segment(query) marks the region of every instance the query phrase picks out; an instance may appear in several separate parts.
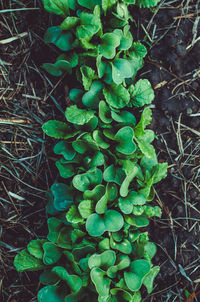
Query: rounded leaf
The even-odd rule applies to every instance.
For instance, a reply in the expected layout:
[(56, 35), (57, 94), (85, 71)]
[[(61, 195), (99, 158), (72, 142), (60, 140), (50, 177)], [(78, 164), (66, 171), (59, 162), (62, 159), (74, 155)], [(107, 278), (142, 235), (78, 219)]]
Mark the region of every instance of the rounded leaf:
[(43, 130), (48, 136), (53, 137), (57, 139), (65, 139), (70, 138), (74, 136), (79, 132), (77, 131), (73, 131), (73, 133), (71, 129), (66, 123), (55, 120), (50, 120), (43, 124), (42, 128)]
[(105, 224), (104, 221), (103, 216), (98, 215), (98, 214), (95, 213), (91, 215), (87, 218), (86, 225), (86, 229), (90, 236), (92, 236), (97, 237), (102, 235), (106, 230)]
[(113, 33), (107, 33), (102, 36), (100, 45), (99, 46), (99, 50), (100, 54), (107, 59), (113, 59), (115, 56), (116, 52), (116, 48), (119, 46), (120, 42), (120, 37), (117, 35)]
[(127, 126), (120, 129), (115, 136), (115, 138), (119, 143), (117, 147), (116, 148), (117, 151), (126, 155), (131, 155), (136, 149), (137, 148), (135, 143), (133, 142), (134, 132), (132, 128), (128, 126)]
[(59, 141), (55, 146), (53, 152), (54, 150), (54, 153), (59, 155), (63, 155), (66, 160), (72, 160), (75, 156), (76, 152), (75, 151), (72, 147), (71, 143), (69, 143), (65, 141)]
[(105, 272), (99, 268), (97, 267), (96, 267), (92, 269), (90, 275), (91, 275), (91, 279), (92, 281), (95, 285), (97, 291), (100, 296), (105, 296), (109, 295), (109, 292), (111, 280), (110, 279), (105, 277)]
[(122, 215), (118, 212), (114, 210), (107, 210), (104, 216), (105, 226), (107, 230), (107, 231), (112, 232), (116, 232), (120, 230), (123, 226), (124, 224), (124, 220)]
[(57, 262), (60, 258), (62, 254), (60, 249), (54, 244), (50, 242), (45, 242), (47, 243), (44, 243), (43, 247), (44, 251), (43, 262), (47, 265), (51, 265)]
[(48, 28), (45, 34), (44, 39), (45, 43), (52, 43), (56, 45), (59, 48), (64, 51), (68, 51), (73, 48), (73, 44), (74, 40), (72, 33), (68, 31), (63, 31), (60, 27), (56, 26), (55, 26)]
[(85, 173), (77, 175), (73, 178), (73, 186), (80, 191), (84, 192), (84, 191), (89, 189), (93, 186), (100, 184), (101, 184), (103, 176), (102, 177), (102, 172), (100, 169), (94, 168), (96, 169), (92, 169)]
[(115, 252), (111, 250), (108, 250), (100, 254), (95, 254), (91, 256), (90, 257), (88, 261), (88, 265), (90, 269), (94, 268), (95, 267), (99, 267), (108, 268), (113, 265), (115, 264), (116, 258), (116, 254)]
[(73, 106), (68, 107), (65, 112), (65, 115), (68, 122), (78, 125), (83, 125), (89, 122), (94, 116), (95, 112), (91, 110), (80, 109), (75, 105), (71, 105)]
[(29, 252), (25, 249), (24, 249), (16, 255), (14, 261), (14, 265), (17, 271), (21, 272), (26, 271), (37, 271), (43, 269), (45, 266), (41, 260), (35, 257), (28, 253)]
[(71, 205), (73, 202), (72, 190), (66, 185), (62, 183), (56, 183), (51, 186), (51, 191), (54, 197), (53, 203), (56, 210), (61, 211), (67, 210)]

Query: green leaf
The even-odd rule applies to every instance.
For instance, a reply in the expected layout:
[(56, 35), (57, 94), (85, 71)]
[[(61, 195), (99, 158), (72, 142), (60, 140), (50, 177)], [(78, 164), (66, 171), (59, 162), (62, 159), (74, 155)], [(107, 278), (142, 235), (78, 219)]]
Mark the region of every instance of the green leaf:
[(101, 5), (101, 1), (99, 0), (78, 0), (78, 4), (84, 7), (89, 9), (90, 10), (95, 9), (93, 8), (97, 5)]
[(123, 154), (127, 155), (131, 155), (136, 150), (136, 146), (134, 142), (133, 141), (134, 136), (134, 132), (132, 128), (128, 126), (122, 128), (116, 133), (115, 138), (118, 143), (119, 141), (119, 143), (116, 148), (117, 151)]
[(140, 107), (146, 105), (144, 104), (149, 104), (153, 101), (154, 97), (154, 92), (149, 81), (146, 79), (140, 79), (133, 87), (133, 84), (129, 90), (131, 95), (131, 102), (133, 106)]
[(72, 130), (66, 123), (55, 120), (50, 120), (43, 124), (42, 129), (48, 136), (53, 137), (57, 139), (67, 139), (75, 136), (79, 131), (72, 131)]
[(147, 205), (145, 207), (144, 205), (144, 210), (146, 214), (148, 217), (152, 217), (155, 216), (160, 218), (162, 214), (162, 212), (160, 208), (161, 207), (156, 206), (154, 207)]
[(129, 104), (130, 99), (130, 95), (126, 88), (121, 85), (118, 85), (114, 83), (110, 84), (112, 85), (106, 87), (103, 89), (103, 93), (105, 97), (106, 101), (111, 107), (115, 108), (120, 109), (124, 107)]
[(136, 205), (144, 205), (146, 202), (146, 200), (144, 196), (134, 191), (130, 191), (127, 196), (123, 198), (121, 196), (119, 199), (119, 206), (121, 211), (125, 214), (131, 214), (133, 210), (133, 206)]
[[(72, 230), (71, 233), (71, 239), (72, 243), (76, 243), (81, 237), (83, 240), (82, 244), (83, 242), (85, 245), (84, 241), (85, 242), (83, 238), (86, 234), (86, 233), (76, 228)], [(86, 245), (88, 245), (88, 243), (87, 241)], [(91, 245), (91, 243), (89, 243), (90, 247)], [(75, 254), (74, 255), (75, 257)]]
[(126, 197), (128, 195), (129, 191), (129, 186), (135, 177), (137, 176), (138, 172), (138, 165), (137, 165), (133, 162), (129, 160), (125, 160), (127, 161), (124, 161), (123, 168), (124, 169), (126, 173), (126, 177), (123, 182), (120, 189), (120, 194), (122, 197)]
[(83, 154), (89, 151), (89, 150), (95, 152), (93, 151), (98, 151), (99, 149), (96, 143), (93, 139), (90, 133), (84, 133), (73, 142), (72, 143), (73, 148), (74, 148), (78, 153)]
[(64, 17), (68, 15), (69, 13), (69, 8), (73, 8), (70, 5), (70, 0), (69, 2), (65, 0), (43, 0), (44, 6), (44, 7), (48, 12), (63, 16)]
[(123, 227), (124, 221), (122, 215), (118, 212), (114, 210), (109, 210), (103, 215), (93, 214), (89, 216), (86, 222), (86, 230), (88, 231), (89, 235), (96, 237), (96, 236), (100, 236), (106, 231), (114, 232), (118, 231)]
[(101, 170), (96, 168), (95, 168), (88, 170), (88, 172), (82, 174), (76, 175), (73, 179), (73, 186), (80, 191), (84, 192), (86, 190), (91, 188), (91, 186), (95, 186), (96, 185), (101, 184), (103, 176)]
[(151, 123), (152, 117), (152, 112), (150, 108), (149, 107), (145, 107), (142, 113), (141, 118), (139, 122), (136, 126), (134, 130), (135, 130), (135, 135), (139, 137), (139, 136), (143, 136), (145, 134), (145, 130), (146, 126), (147, 126)]
[(24, 249), (16, 255), (14, 261), (14, 265), (17, 271), (21, 272), (26, 271), (37, 271), (43, 269), (44, 269), (45, 266), (41, 260), (35, 257), (28, 253), (29, 252), (25, 249)]
[(112, 8), (112, 6), (118, 1), (116, 0), (102, 0), (102, 8), (105, 14), (106, 14), (107, 10), (110, 10), (108, 9)]
[(123, 2), (130, 5), (131, 4), (135, 4), (136, 0), (123, 0)]
[(62, 30), (61, 28), (57, 26), (52, 26), (54, 27), (49, 27), (46, 32), (44, 38), (45, 43), (52, 43), (58, 47), (60, 49), (64, 51), (68, 51), (74, 48), (73, 44), (74, 42), (74, 38), (71, 32), (67, 32)]
[(153, 182), (154, 184), (160, 181), (167, 176), (167, 174), (168, 164), (166, 163), (160, 163), (156, 165), (154, 169)]
[(106, 128), (103, 130), (103, 133), (109, 140), (114, 141), (115, 141), (115, 132), (113, 130), (112, 131), (110, 127)]
[(65, 141), (59, 141), (55, 146), (53, 150), (55, 154), (62, 155), (63, 155), (64, 158), (69, 161), (74, 159), (74, 158), (76, 154), (75, 150), (72, 147), (71, 143), (69, 143)]
[(144, 246), (144, 257), (146, 260), (150, 262), (151, 260), (155, 255), (157, 251), (157, 249), (156, 245), (152, 242), (150, 242), (148, 241)]
[(97, 77), (95, 74), (95, 71), (91, 68), (87, 66), (83, 65), (85, 66), (81, 66), (80, 69), (82, 75), (82, 79), (83, 85), (85, 89), (85, 90), (89, 90), (94, 79), (98, 78)]
[(123, 270), (129, 267), (130, 265), (130, 260), (128, 256), (126, 255), (119, 254), (117, 257), (117, 262), (116, 260), (117, 264), (114, 266), (110, 266), (107, 271), (107, 276), (111, 278), (115, 278), (116, 277), (116, 273), (121, 270)]
[(84, 91), (80, 89), (71, 89), (69, 93), (69, 97), (72, 102), (73, 100), (73, 102), (78, 104), (81, 103), (82, 97), (84, 93)]
[(140, 165), (146, 170), (151, 171), (153, 167), (157, 165), (158, 163), (157, 157), (155, 153), (155, 156), (151, 158), (147, 157), (148, 156), (143, 156), (140, 162)]
[(64, 281), (65, 281), (70, 288), (73, 292), (77, 292), (81, 289), (82, 285), (82, 281), (80, 277), (76, 275), (72, 275), (68, 274), (68, 273), (65, 268), (60, 266), (57, 266), (52, 269), (53, 273), (54, 272)]
[(72, 106), (68, 107), (65, 112), (65, 116), (68, 122), (72, 123), (73, 124), (79, 125), (83, 125), (87, 123), (94, 117), (95, 111), (83, 109), (79, 109), (76, 104)]
[[(131, 294), (127, 291), (122, 288), (112, 288), (110, 291), (113, 296), (118, 298), (120, 302), (121, 301), (136, 302), (141, 302), (142, 300), (142, 299), (141, 295), (139, 291), (137, 292), (135, 292)], [(118, 300), (114, 300), (114, 302), (118, 302)]]
[(89, 91), (84, 94), (82, 100), (83, 104), (87, 107), (93, 108), (97, 108), (100, 101), (101, 94), (102, 92), (103, 84), (99, 81), (94, 81), (91, 86)]
[(105, 138), (100, 130), (95, 130), (93, 133), (93, 137), (96, 143), (100, 148), (104, 149), (108, 149), (110, 145), (110, 144), (105, 141)]
[(108, 250), (100, 254), (94, 254), (89, 258), (88, 263), (89, 268), (91, 269), (95, 267), (99, 267), (99, 268), (103, 267), (104, 269), (108, 269), (109, 267), (114, 265), (116, 260), (116, 254), (115, 252), (111, 250)]
[(92, 200), (96, 203), (105, 193), (105, 186), (100, 184), (101, 185), (97, 185), (94, 189), (90, 190), (86, 190), (83, 194), (84, 199), (87, 199)]
[(43, 288), (39, 290), (38, 295), (38, 302), (47, 302), (45, 301), (52, 302), (64, 302), (65, 297), (67, 293), (67, 291), (65, 287), (61, 287), (56, 285), (54, 286), (55, 285), (51, 286), (52, 285), (44, 287)]
[(94, 209), (93, 202), (92, 200), (84, 200), (82, 201), (81, 202), (78, 207), (79, 212), (82, 217), (87, 219), (93, 212), (93, 207)]
[(98, 246), (100, 250), (106, 250), (110, 249), (110, 243), (108, 238), (105, 238), (99, 242)]
[(79, 23), (79, 18), (75, 17), (67, 17), (61, 24), (59, 27), (63, 30), (70, 30), (74, 27)]
[(106, 230), (105, 224), (104, 221), (103, 216), (101, 216), (97, 214), (92, 214), (87, 218), (86, 225), (86, 229), (88, 232), (90, 236), (94, 236), (97, 237), (102, 235)]
[(119, 45), (120, 44), (120, 40), (119, 36), (113, 33), (107, 33), (102, 36), (101, 41), (98, 47), (100, 54), (107, 59), (112, 59), (114, 58), (116, 53), (116, 49)]
[(119, 207), (121, 211), (125, 214), (131, 214), (133, 209), (133, 206), (131, 201), (126, 197), (127, 198), (119, 198)]
[(117, 190), (117, 186), (113, 183), (108, 183), (106, 187), (106, 191), (104, 195), (99, 199), (96, 205), (95, 210), (97, 214), (104, 214), (107, 210), (107, 203), (116, 199), (118, 191)]
[(91, 132), (97, 128), (99, 120), (98, 120), (97, 116), (95, 116), (86, 124), (85, 125), (85, 126), (81, 129), (87, 132)]
[(140, 260), (136, 260), (131, 263), (130, 268), (130, 272), (125, 272), (124, 274), (124, 278), (127, 286), (131, 291), (135, 291), (139, 290), (142, 284), (144, 278), (150, 271), (150, 265), (148, 261), (142, 259)]
[(115, 29), (113, 33), (119, 36), (120, 37), (120, 41), (119, 50), (127, 50), (131, 47), (133, 42), (133, 38), (131, 33), (130, 30), (130, 26), (128, 25), (124, 27), (124, 31), (123, 31), (120, 29)]
[(75, 205), (72, 205), (66, 214), (66, 217), (67, 221), (73, 224), (74, 224), (78, 223), (83, 222), (83, 218), (80, 215)]
[(105, 277), (106, 273), (101, 269), (96, 267), (92, 269), (90, 275), (91, 275), (91, 279), (94, 284), (97, 291), (100, 296), (105, 296), (109, 295), (109, 292), (111, 281), (110, 279)]
[(129, 215), (131, 216), (126, 216), (125, 219), (125, 221), (129, 224), (138, 228), (145, 227), (149, 225), (149, 220), (145, 217), (141, 216), (137, 216)]
[(132, 250), (132, 246), (131, 242), (127, 239), (124, 239), (122, 242), (118, 243), (111, 239), (110, 244), (110, 245), (112, 249), (116, 249), (120, 251), (122, 253), (127, 254), (131, 254)]
[(140, 205), (141, 205), (145, 204), (146, 200), (143, 195), (137, 193), (133, 191), (131, 191), (127, 196), (123, 198), (119, 198), (119, 205), (121, 209), (125, 214), (129, 214), (128, 212), (131, 211), (130, 214), (133, 211), (133, 206)]
[(124, 171), (122, 169), (118, 168), (113, 165), (112, 165), (108, 167), (104, 170), (103, 177), (106, 182), (114, 182), (118, 184), (119, 185), (121, 185), (126, 176)]
[(120, 58), (116, 59), (110, 64), (112, 64), (112, 74), (113, 82), (119, 85), (120, 84), (124, 81), (125, 78), (131, 78), (133, 75), (133, 70), (131, 65), (128, 60)]
[(96, 60), (96, 64), (99, 78), (101, 79), (102, 78), (105, 83), (110, 84), (112, 83), (112, 70), (110, 62), (106, 60), (107, 61), (103, 61), (102, 59), (102, 55), (98, 55)]
[(30, 254), (35, 257), (39, 259), (42, 259), (43, 258), (43, 254), (44, 252), (42, 247), (43, 245), (47, 240), (45, 239), (35, 239), (37, 240), (33, 240), (28, 244), (27, 249)]
[(139, 193), (145, 196), (145, 198), (149, 201), (153, 199), (149, 199), (149, 198), (151, 194), (153, 182), (153, 177), (152, 177), (145, 183), (145, 187), (139, 190)]
[(75, 258), (76, 259), (80, 259), (87, 256), (89, 254), (91, 254), (95, 252), (96, 251), (95, 244), (96, 243), (92, 243), (83, 238), (81, 242), (82, 243), (76, 244), (76, 245), (73, 249), (73, 251), (72, 251)]
[[(69, 227), (65, 226), (64, 226), (58, 231), (57, 236), (56, 243), (58, 247), (66, 249), (71, 249), (72, 247), (72, 241), (70, 237), (69, 238), (69, 233), (71, 230)], [(49, 235), (48, 236), (49, 238)]]
[(132, 45), (131, 49), (130, 50), (131, 56), (133, 56), (133, 55), (137, 58), (144, 58), (146, 56), (147, 52), (147, 50), (145, 46), (139, 42), (134, 42)]
[(58, 246), (62, 248), (71, 249), (72, 247), (72, 240), (70, 236), (69, 237), (70, 232), (72, 235), (71, 227), (66, 225), (60, 220), (54, 217), (48, 219), (48, 225), (49, 233), (47, 237), (49, 241), (56, 244)]
[(58, 168), (60, 176), (64, 178), (69, 178), (75, 175), (75, 169), (73, 164), (69, 164), (69, 162), (63, 159), (59, 159), (61, 160), (56, 161), (56, 167)]
[(104, 123), (108, 124), (112, 122), (111, 113), (109, 106), (107, 106), (107, 105), (104, 101), (100, 101), (99, 106), (99, 116), (103, 123)]
[(155, 157), (155, 150), (153, 146), (147, 140), (151, 138), (154, 139), (154, 132), (150, 130), (146, 130), (146, 134), (137, 138), (136, 139), (139, 148), (144, 155), (149, 158), (153, 160)]
[(144, 207), (140, 206), (134, 206), (133, 209), (132, 213), (136, 216), (141, 216), (144, 212)]
[(124, 18), (127, 22), (130, 18), (129, 12), (128, 10), (128, 6), (123, 3), (118, 3), (117, 6), (117, 14), (113, 14), (115, 13), (112, 14), (122, 20), (124, 20)]
[(47, 237), (48, 240), (54, 243), (58, 242), (57, 241), (59, 232), (63, 226), (63, 225), (62, 221), (57, 218), (53, 217), (52, 217), (47, 220), (48, 225), (49, 233)]
[(49, 265), (51, 265), (57, 262), (60, 258), (62, 254), (60, 249), (54, 244), (50, 242), (45, 242), (43, 246), (44, 252), (43, 260), (44, 264)]
[(127, 111), (124, 110), (119, 112), (112, 111), (111, 114), (112, 118), (119, 123), (120, 123), (124, 126), (135, 126), (136, 124), (136, 120), (135, 116), (131, 113)]
[[(129, 58), (127, 55), (127, 59), (131, 65), (132, 70), (133, 74), (132, 78), (129, 81), (129, 83), (132, 83), (137, 73), (137, 71), (143, 67), (143, 59), (139, 57), (140, 58), (134, 57), (136, 56), (132, 53), (129, 53), (129, 50), (128, 52)], [(128, 81), (128, 80), (129, 79), (125, 80)]]
[(158, 266), (154, 266), (156, 267), (153, 267), (148, 275), (144, 278), (143, 283), (147, 289), (147, 292), (150, 294), (152, 292), (153, 288), (153, 284), (154, 280), (158, 274), (160, 270), (160, 267)]
[(94, 13), (92, 14), (84, 12), (81, 12), (80, 17), (80, 26), (77, 27), (77, 31), (76, 34), (78, 39), (90, 39), (100, 30), (101, 26), (101, 21), (96, 9), (94, 9)]
[(82, 60), (84, 64), (87, 63), (87, 59), (86, 58), (85, 60), (86, 56), (91, 57), (96, 57), (97, 53), (97, 49), (95, 44), (93, 44), (93, 40), (92, 39), (90, 43), (90, 38), (87, 37), (85, 38), (80, 39), (81, 48), (85, 50), (85, 51), (82, 55)]
[(50, 63), (44, 63), (42, 66), (42, 68), (50, 74), (54, 76), (60, 76), (65, 72), (71, 74), (72, 70), (72, 68), (71, 63), (64, 58), (57, 58), (56, 62), (54, 64)]
[(73, 198), (72, 191), (68, 186), (62, 183), (56, 183), (51, 186), (51, 191), (53, 195), (54, 199), (53, 201), (55, 209), (59, 211), (63, 211), (69, 209), (69, 208), (73, 202)]
[(87, 168), (89, 169), (94, 167), (101, 166), (104, 164), (104, 156), (101, 152), (97, 151), (92, 158), (92, 156), (86, 156), (84, 159), (84, 163), (86, 167)]

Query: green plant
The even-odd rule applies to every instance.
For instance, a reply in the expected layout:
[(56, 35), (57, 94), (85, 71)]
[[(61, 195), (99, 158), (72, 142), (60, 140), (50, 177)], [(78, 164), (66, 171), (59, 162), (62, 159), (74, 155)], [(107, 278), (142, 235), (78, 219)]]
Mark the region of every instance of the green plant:
[(149, 81), (145, 79), (135, 80), (136, 73), (143, 65), (143, 59), (147, 52), (143, 44), (133, 39), (128, 22), (133, 20), (128, 10), (129, 3), (147, 7), (158, 4), (159, 0), (125, 0), (121, 2), (114, 0), (68, 0), (44, 0), (44, 6), (49, 12), (57, 14), (64, 18), (60, 25), (49, 28), (45, 35), (45, 41), (53, 44), (64, 52), (58, 57), (56, 63), (44, 63), (42, 67), (52, 75), (59, 76), (64, 72), (75, 73), (80, 86), (70, 90), (69, 97), (73, 104), (65, 110), (66, 122), (54, 120), (46, 122), (43, 126), (43, 131), (48, 135), (58, 140), (53, 151), (60, 156), (56, 164), (61, 176), (65, 179), (64, 183), (54, 183), (48, 193), (47, 211), (52, 217), (48, 219), (49, 234), (46, 239), (32, 240), (25, 249), (15, 257), (14, 265), (18, 271), (31, 270), (43, 270), (39, 281), (45, 286), (38, 292), (38, 301), (61, 302), (91, 301), (110, 302), (130, 301), (137, 302), (142, 300), (140, 290), (142, 285), (146, 287), (149, 294), (152, 290), (154, 280), (160, 269), (151, 263), (156, 251), (155, 243), (149, 241), (148, 234), (144, 229), (149, 223), (149, 218), (161, 215), (161, 208), (148, 204), (154, 197), (153, 185), (166, 176), (167, 163), (159, 163), (152, 143), (155, 136), (153, 131), (145, 128), (151, 123), (151, 109), (147, 105), (142, 112), (140, 119), (136, 119), (135, 114), (142, 107), (151, 103), (154, 98), (154, 93)]

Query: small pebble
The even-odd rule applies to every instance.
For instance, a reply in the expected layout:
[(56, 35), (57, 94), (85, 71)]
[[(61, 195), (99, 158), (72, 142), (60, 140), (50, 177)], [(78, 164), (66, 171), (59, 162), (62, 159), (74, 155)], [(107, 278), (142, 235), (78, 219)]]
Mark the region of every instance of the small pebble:
[(185, 45), (180, 44), (176, 46), (176, 51), (179, 56), (185, 56), (187, 52), (186, 47)]

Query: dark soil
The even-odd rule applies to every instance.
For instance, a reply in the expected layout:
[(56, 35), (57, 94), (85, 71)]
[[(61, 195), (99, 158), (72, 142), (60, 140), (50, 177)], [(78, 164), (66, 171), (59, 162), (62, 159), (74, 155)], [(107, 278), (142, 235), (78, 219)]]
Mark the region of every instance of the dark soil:
[[(155, 264), (160, 265), (161, 269), (154, 292), (144, 301), (171, 301), (186, 301), (186, 291), (193, 293), (199, 293), (200, 271), (199, 263), (200, 259), (200, 245), (199, 241), (200, 231), (199, 227), (200, 215), (200, 167), (199, 163), (200, 155), (200, 79), (199, 75), (200, 67), (200, 42), (198, 38), (200, 34), (200, 26), (199, 13), (200, 5), (199, 1), (190, 1), (189, 5), (184, 1), (174, 1), (171, 5), (165, 2), (161, 8), (152, 15), (148, 10), (137, 10), (133, 12), (138, 21), (137, 28), (139, 28), (137, 38), (143, 40), (147, 32), (146, 41), (152, 45), (146, 59), (146, 63), (139, 76), (143, 76), (150, 80), (155, 90), (155, 100), (153, 106), (153, 122), (151, 127), (157, 134), (158, 138), (155, 143), (160, 161), (167, 161), (169, 165), (168, 177), (156, 186), (156, 201), (163, 209), (162, 219), (153, 221), (150, 233), (153, 241), (157, 243), (158, 252), (155, 258)], [(200, 301), (200, 297), (195, 295), (191, 301)]]
[[(159, 302), (186, 301), (186, 292), (199, 293), (198, 285), (200, 281), (199, 256), (200, 246), (199, 242), (200, 198), (200, 65), (200, 26), (198, 0), (190, 1), (163, 1), (159, 10), (154, 11), (133, 9), (132, 13), (137, 25), (134, 37), (143, 41), (149, 49), (145, 64), (139, 75), (150, 80), (155, 90), (155, 100), (152, 106), (153, 112), (152, 128), (157, 134), (155, 145), (160, 161), (167, 161), (169, 165), (168, 177), (156, 186), (156, 202), (163, 208), (162, 219), (152, 221), (150, 228), (151, 240), (157, 244), (159, 250), (153, 262), (162, 268), (156, 280), (154, 292), (143, 301)], [(67, 103), (67, 85), (70, 80), (50, 77), (39, 67), (42, 63), (52, 61), (57, 55), (55, 49), (44, 44), (42, 38), (46, 28), (52, 23), (51, 17), (42, 10), (35, 10), (8, 12), (0, 14), (0, 41), (24, 32), (29, 33), (26, 37), (0, 46), (0, 74), (0, 93), (1, 97), (0, 112), (0, 184), (0, 254), (1, 302), (35, 302), (38, 286), (38, 273), (30, 273), (18, 274), (13, 267), (13, 258), (20, 249), (24, 248), (31, 239), (46, 236), (46, 231), (45, 192), (56, 178), (57, 174), (54, 164), (55, 159), (52, 150), (52, 140), (45, 139), (40, 126), (47, 120), (54, 118), (61, 120)], [(0, 0), (0, 9), (41, 8), (41, 1), (8, 1)], [(194, 295), (193, 301), (200, 301), (200, 297)]]
[[(38, 237), (46, 236), (47, 232), (45, 207), (46, 203), (46, 191), (56, 178), (57, 174), (54, 163), (55, 159), (52, 150), (52, 141), (45, 138), (41, 128), (42, 124), (46, 121), (53, 118), (61, 119), (67, 103), (66, 91), (67, 87), (64, 81), (49, 76), (40, 68), (41, 64), (52, 59), (52, 56), (56, 56), (55, 52), (45, 45), (42, 39), (45, 31), (51, 21), (49, 15), (44, 12), (40, 1), (4, 1), (0, 2), (0, 10), (11, 10), (7, 12), (0, 13), (0, 41), (14, 37), (24, 32), (28, 34), (23, 38), (0, 44), (0, 131), (0, 281), (0, 301), (24, 302), (35, 301), (38, 284), (38, 273), (28, 273), (20, 274), (16, 272), (13, 266), (13, 260), (16, 253), (26, 246), (29, 241)], [(14, 9), (22, 9), (15, 12)], [(29, 8), (31, 10), (23, 10)]]

